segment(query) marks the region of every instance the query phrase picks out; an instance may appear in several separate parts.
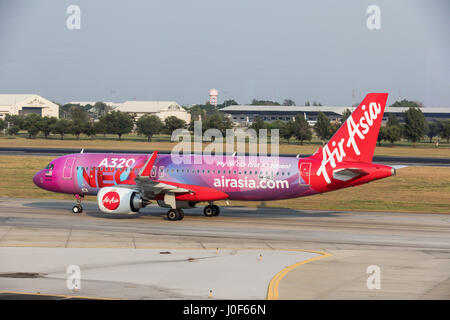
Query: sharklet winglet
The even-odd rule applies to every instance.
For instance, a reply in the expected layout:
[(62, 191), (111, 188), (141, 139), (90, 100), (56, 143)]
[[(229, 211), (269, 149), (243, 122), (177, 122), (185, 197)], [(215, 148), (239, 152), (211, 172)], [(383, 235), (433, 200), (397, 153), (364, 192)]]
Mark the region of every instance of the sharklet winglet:
[(157, 156), (158, 151), (154, 151), (153, 153), (148, 159), (144, 166), (141, 170), (138, 175), (138, 177), (149, 177), (153, 166)]

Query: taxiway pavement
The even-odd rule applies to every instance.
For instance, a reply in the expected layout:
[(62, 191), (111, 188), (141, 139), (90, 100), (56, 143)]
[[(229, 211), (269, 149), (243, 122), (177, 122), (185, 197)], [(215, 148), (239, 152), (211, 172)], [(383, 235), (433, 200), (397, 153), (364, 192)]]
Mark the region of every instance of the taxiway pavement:
[[(97, 208), (95, 202), (84, 202), (85, 211), (78, 216), (71, 213), (72, 201), (0, 198), (0, 291), (34, 292), (114, 298), (185, 299), (193, 298), (254, 299), (272, 298), (295, 299), (450, 299), (450, 215), (377, 212), (308, 211), (273, 208), (222, 207), (221, 216), (208, 218), (202, 215), (202, 208), (185, 211), (185, 220), (172, 222), (165, 219), (166, 209), (151, 206), (132, 216), (103, 215)], [(80, 266), (82, 273), (82, 289), (76, 293), (68, 291), (66, 268), (72, 264)], [(366, 268), (374, 265), (380, 268), (381, 289), (371, 289), (366, 285), (370, 275)], [(34, 278), (26, 277), (27, 274), (39, 274)], [(26, 275), (21, 278), (16, 277), (21, 271)]]

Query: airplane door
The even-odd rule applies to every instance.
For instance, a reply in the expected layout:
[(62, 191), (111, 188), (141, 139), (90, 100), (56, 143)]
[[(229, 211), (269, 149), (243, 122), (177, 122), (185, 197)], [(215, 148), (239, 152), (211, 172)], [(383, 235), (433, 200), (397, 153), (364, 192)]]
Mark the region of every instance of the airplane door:
[(300, 166), (300, 174), (305, 184), (310, 184), (310, 179), (311, 163), (309, 162), (305, 162), (307, 163), (301, 163)]
[(64, 164), (63, 173), (63, 179), (70, 180), (72, 179), (72, 171), (75, 158), (71, 157), (69, 158), (67, 158)]

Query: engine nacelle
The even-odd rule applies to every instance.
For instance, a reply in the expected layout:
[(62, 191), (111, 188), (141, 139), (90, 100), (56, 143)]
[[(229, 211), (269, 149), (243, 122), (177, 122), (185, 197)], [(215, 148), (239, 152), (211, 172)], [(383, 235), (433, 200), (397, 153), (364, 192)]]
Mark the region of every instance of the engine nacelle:
[(111, 187), (105, 187), (100, 189), (97, 195), (97, 202), (98, 206), (102, 212), (106, 213), (121, 214), (130, 214), (134, 212), (138, 212), (139, 209), (145, 207), (146, 203), (136, 191), (131, 189)]

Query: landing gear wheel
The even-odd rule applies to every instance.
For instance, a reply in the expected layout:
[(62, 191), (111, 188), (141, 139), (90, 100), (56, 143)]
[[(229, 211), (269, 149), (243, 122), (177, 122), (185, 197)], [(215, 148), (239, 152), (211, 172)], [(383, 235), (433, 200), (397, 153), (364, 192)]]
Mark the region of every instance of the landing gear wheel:
[(72, 208), (72, 212), (75, 214), (77, 214), (82, 213), (83, 209), (81, 205), (76, 205)]
[(83, 208), (81, 204), (82, 199), (84, 199), (84, 195), (77, 194), (73, 195), (75, 196), (77, 204), (72, 208), (72, 212), (75, 214), (79, 214), (83, 212)]
[(214, 216), (218, 216), (220, 213), (220, 207), (216, 205), (213, 205), (214, 211), (214, 213), (215, 211)]
[(167, 215), (167, 219), (170, 221), (182, 220), (184, 217), (184, 212), (180, 209), (172, 209), (168, 211)]
[(208, 217), (211, 217), (216, 215), (216, 209), (215, 211), (214, 206), (209, 205), (204, 208), (204, 215)]

